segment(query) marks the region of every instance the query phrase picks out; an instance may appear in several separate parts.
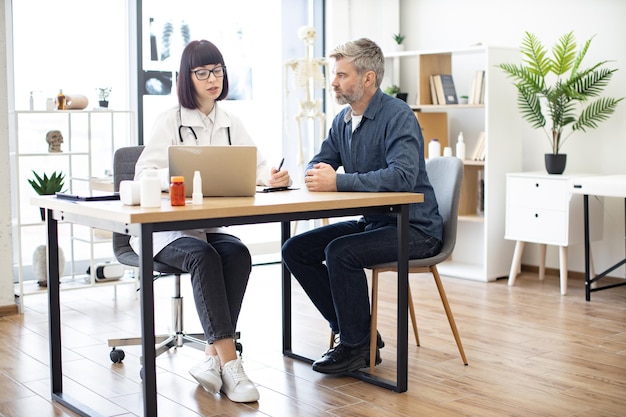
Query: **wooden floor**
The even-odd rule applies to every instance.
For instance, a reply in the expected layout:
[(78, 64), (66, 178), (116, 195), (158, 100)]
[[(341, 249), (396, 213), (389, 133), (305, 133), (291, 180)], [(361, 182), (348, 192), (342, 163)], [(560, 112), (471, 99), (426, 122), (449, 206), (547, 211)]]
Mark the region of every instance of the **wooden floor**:
[[(420, 328), (421, 347), (416, 347), (410, 335), (409, 389), (400, 394), (350, 378), (326, 376), (313, 372), (308, 364), (281, 356), (280, 267), (276, 265), (254, 267), (240, 322), (245, 370), (258, 387), (262, 398), (255, 404), (236, 404), (221, 396), (206, 394), (189, 375), (187, 371), (204, 353), (189, 346), (162, 355), (157, 359), (159, 416), (271, 416), (280, 417), (303, 416), (586, 416), (624, 416), (626, 412), (626, 286), (594, 293), (591, 302), (584, 302), (583, 281), (570, 279), (568, 296), (560, 296), (557, 276), (549, 276), (540, 283), (533, 274), (524, 273), (511, 288), (505, 280), (485, 283), (443, 278), (470, 365), (463, 366), (431, 278), (425, 275), (410, 276)], [(106, 339), (139, 334), (139, 303), (131, 285), (117, 287), (117, 298), (112, 287), (62, 292), (65, 392), (81, 399), (106, 416), (141, 416), (142, 412), (139, 347), (128, 347), (123, 364), (112, 364)], [(71, 416), (75, 415), (50, 400), (47, 334), (47, 302), (44, 294), (25, 297), (25, 314), (0, 318), (0, 415), (20, 417)], [(299, 288), (294, 288), (294, 350), (314, 359), (326, 350), (329, 337), (327, 326)], [(395, 280), (391, 274), (381, 280), (380, 329), (387, 346), (382, 352), (383, 363), (376, 369), (392, 378), (395, 367)], [(158, 331), (168, 331), (172, 277), (156, 281)], [(186, 331), (199, 331), (188, 281), (184, 280)]]

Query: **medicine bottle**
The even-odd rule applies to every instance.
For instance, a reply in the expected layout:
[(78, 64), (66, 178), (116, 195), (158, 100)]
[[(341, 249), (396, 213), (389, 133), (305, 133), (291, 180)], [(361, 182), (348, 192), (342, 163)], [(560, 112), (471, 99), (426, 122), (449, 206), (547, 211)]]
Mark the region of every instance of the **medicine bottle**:
[(58, 110), (66, 110), (66, 96), (63, 94), (62, 89), (61, 89), (58, 94), (56, 99), (57, 109)]
[(459, 159), (463, 160), (465, 159), (466, 151), (466, 147), (464, 141), (463, 133), (461, 131), (458, 136), (458, 139), (456, 147), (456, 155)]
[(158, 176), (158, 171), (155, 169), (150, 169), (145, 172), (140, 182), (140, 203), (141, 207), (161, 207), (161, 187), (160, 180)]
[(172, 176), (170, 186), (170, 198), (171, 206), (185, 206), (185, 191), (184, 176)]
[(428, 151), (428, 159), (431, 159), (436, 158), (441, 156), (441, 145), (438, 139), (434, 138), (429, 142)]
[(192, 204), (197, 205), (203, 205), (202, 180), (201, 175), (199, 171), (195, 171), (193, 179), (192, 200)]

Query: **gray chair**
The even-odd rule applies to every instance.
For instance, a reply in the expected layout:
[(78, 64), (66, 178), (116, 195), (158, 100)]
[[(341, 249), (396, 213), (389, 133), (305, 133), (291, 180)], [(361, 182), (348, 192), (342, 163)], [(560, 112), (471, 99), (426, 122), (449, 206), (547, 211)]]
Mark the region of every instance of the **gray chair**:
[[(194, 347), (203, 350), (206, 345), (204, 334), (186, 334), (183, 330), (183, 299), (180, 284), (181, 276), (184, 272), (161, 262), (154, 261), (153, 269), (159, 275), (174, 275), (174, 294), (171, 301), (171, 334), (156, 336), (156, 352), (157, 356), (173, 347), (181, 347), (186, 343), (193, 343)], [(120, 182), (124, 180), (133, 180), (134, 176), (136, 163), (143, 150), (143, 146), (131, 146), (117, 149), (114, 155), (113, 178), (115, 192), (119, 191)], [(139, 267), (139, 258), (129, 244), (130, 236), (113, 232), (112, 240), (114, 255), (121, 264), (134, 267)], [(108, 344), (112, 349), (109, 356), (114, 363), (121, 362), (125, 356), (124, 351), (116, 348), (120, 346), (141, 345), (141, 337), (133, 338), (109, 339)]]
[[(437, 265), (450, 257), (455, 247), (457, 231), (458, 211), (463, 173), (463, 162), (457, 157), (441, 157), (430, 159), (426, 162), (426, 169), (437, 199), (440, 213), (443, 218), (444, 224), (443, 246), (438, 254), (429, 258), (409, 260), (409, 273), (431, 273), (434, 279), (454, 337), (464, 365), (468, 364), (457, 328), (437, 269)], [(378, 286), (380, 272), (392, 271), (397, 273), (397, 262), (369, 266), (372, 270), (371, 307), (370, 374), (374, 374), (376, 355)], [(418, 331), (411, 291), (409, 285), (408, 292), (408, 300), (409, 310), (417, 346), (420, 346)], [(331, 334), (331, 344), (335, 336)]]

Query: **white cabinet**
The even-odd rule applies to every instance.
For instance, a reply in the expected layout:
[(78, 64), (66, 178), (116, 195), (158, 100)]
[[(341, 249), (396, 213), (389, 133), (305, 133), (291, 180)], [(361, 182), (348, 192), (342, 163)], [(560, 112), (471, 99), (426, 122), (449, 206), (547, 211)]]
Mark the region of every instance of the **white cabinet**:
[[(514, 285), (516, 277), (519, 272), (525, 241), (540, 244), (539, 279), (543, 279), (545, 274), (545, 261), (546, 245), (559, 245), (560, 263), (559, 261), (561, 294), (567, 294), (567, 268), (568, 246), (574, 243), (580, 243), (583, 239), (582, 216), (582, 196), (570, 194), (571, 182), (577, 175), (551, 175), (541, 172), (529, 172), (525, 173), (507, 173), (506, 204), (506, 216), (505, 239), (516, 241), (516, 245), (509, 274), (509, 285)], [(601, 226), (596, 225), (602, 216), (592, 215), (594, 225), (593, 230), (601, 231)], [(591, 206), (596, 215), (598, 201)], [(593, 236), (594, 240), (599, 236)]]
[[(38, 207), (31, 206), (30, 199), (36, 194), (27, 180), (33, 178), (33, 172), (50, 174), (54, 171), (62, 171), (65, 175), (65, 188), (68, 192), (79, 193), (91, 190), (112, 187), (113, 151), (119, 147), (134, 144), (135, 121), (133, 112), (108, 110), (80, 111), (17, 111), (10, 114), (10, 137), (11, 191), (14, 261), (14, 269), (17, 283), (15, 293), (20, 296), (20, 307), (24, 295), (42, 290), (32, 278), (33, 253), (38, 246), (45, 245), (46, 228)], [(62, 279), (62, 288), (75, 288), (95, 283), (94, 262), (99, 261), (113, 260), (110, 239), (105, 232), (68, 225), (60, 222), (59, 240), (66, 262)], [(60, 152), (49, 152), (45, 134), (52, 130), (59, 130), (64, 137)], [(92, 274), (85, 274), (88, 266)]]
[[(393, 66), (402, 65), (402, 74), (398, 75), (396, 69), (392, 71), (394, 79), (403, 78), (408, 70), (401, 60), (418, 66), (409, 74), (417, 74), (417, 99), (412, 106), (424, 132), (425, 148), (430, 138), (426, 132), (435, 132), (444, 147), (448, 143), (454, 150), (459, 132), (463, 132), (466, 145), (466, 158), (471, 158), (481, 132), (485, 132), (485, 161), (471, 161), (466, 159), (459, 212), (459, 220), (456, 246), (452, 258), (438, 266), (441, 275), (484, 281), (492, 281), (508, 275), (510, 259), (514, 249), (513, 243), (504, 239), (505, 195), (505, 174), (510, 171), (520, 171), (522, 163), (521, 120), (517, 106), (515, 88), (496, 65), (503, 62), (517, 62), (521, 58), (518, 49), (482, 46), (467, 49), (436, 51), (414, 51), (391, 54), (389, 58)], [(477, 70), (485, 70), (485, 104), (432, 105), (429, 83), (429, 76), (435, 74), (453, 74), (457, 95), (467, 95)], [(484, 211), (478, 213), (477, 207), (482, 194)]]

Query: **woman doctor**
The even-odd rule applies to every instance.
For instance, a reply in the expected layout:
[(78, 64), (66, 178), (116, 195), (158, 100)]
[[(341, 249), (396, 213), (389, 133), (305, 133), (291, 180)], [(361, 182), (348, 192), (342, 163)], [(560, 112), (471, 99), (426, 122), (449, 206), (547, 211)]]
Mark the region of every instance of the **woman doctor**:
[[(191, 230), (155, 233), (153, 239), (154, 259), (190, 273), (197, 312), (207, 340), (204, 360), (190, 369), (190, 373), (207, 392), (214, 393), (222, 392), (233, 402), (253, 402), (259, 400), (259, 392), (246, 375), (235, 348), (235, 331), (251, 268), (251, 257), (248, 249), (238, 238), (227, 233), (221, 229)], [(156, 122), (144, 149), (136, 165), (135, 180), (140, 180), (147, 169), (159, 169), (163, 191), (169, 187), (168, 159), (168, 146), (173, 145), (197, 146), (218, 145), (255, 145), (239, 118), (219, 106), (219, 101), (226, 98), (229, 92), (228, 73), (222, 54), (214, 44), (206, 40), (190, 41), (182, 53), (177, 85), (178, 105), (164, 112)], [(269, 168), (261, 153), (257, 151), (257, 184), (274, 187), (287, 186), (291, 183), (288, 171)], [(137, 253), (137, 239), (131, 239), (131, 244)]]

